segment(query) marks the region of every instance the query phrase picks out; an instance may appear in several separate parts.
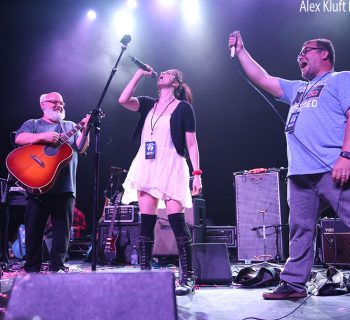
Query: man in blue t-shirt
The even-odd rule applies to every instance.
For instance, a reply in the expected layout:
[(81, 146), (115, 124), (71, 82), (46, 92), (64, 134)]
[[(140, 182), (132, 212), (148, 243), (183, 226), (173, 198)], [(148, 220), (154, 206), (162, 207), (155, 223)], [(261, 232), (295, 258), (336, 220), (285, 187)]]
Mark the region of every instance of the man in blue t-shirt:
[[(72, 158), (69, 163), (60, 170), (52, 187), (46, 193), (38, 195), (34, 194), (28, 194), (25, 216), (26, 242), (26, 261), (24, 267), (25, 271), (30, 272), (40, 272), (42, 261), (42, 243), (45, 226), (49, 215), (51, 216), (53, 238), (52, 243), (52, 248), (50, 252), (50, 258), (49, 271), (56, 271), (65, 270), (64, 263), (68, 248), (69, 238), (69, 234), (72, 223), (76, 189), (76, 172), (78, 160), (77, 153), (83, 152), (87, 149), (89, 142), (89, 137), (86, 132), (89, 115), (83, 119), (83, 134), (79, 131), (68, 139), (67, 143), (72, 147), (73, 151)], [(65, 104), (61, 95), (55, 91), (50, 93), (41, 95), (40, 100), (40, 105), (43, 112), (42, 118), (38, 119), (31, 119), (24, 122), (17, 132), (15, 142), (18, 145), (37, 144), (55, 146), (61, 141), (60, 137), (75, 127), (75, 123), (71, 121), (65, 121)]]
[(289, 113), (285, 128), (289, 166), (288, 175), (288, 182), (290, 217), (290, 256), (281, 275), (281, 283), (271, 292), (267, 292), (262, 295), (266, 299), (278, 299), (301, 298), (307, 295), (305, 284), (308, 280), (314, 259), (314, 242), (316, 234), (316, 228), (321, 208), (331, 206), (346, 225), (350, 227), (350, 188), (349, 184), (350, 170), (350, 125), (348, 120), (350, 113), (350, 71), (334, 72), (335, 53), (333, 45), (329, 39), (315, 39), (305, 42), (297, 58), (302, 77), (307, 81), (291, 81), (271, 76), (251, 57), (244, 47), (240, 32), (236, 31), (229, 36), (229, 47), (234, 49), (239, 62), (250, 79), (261, 88), (267, 91), (282, 101), (290, 105)]

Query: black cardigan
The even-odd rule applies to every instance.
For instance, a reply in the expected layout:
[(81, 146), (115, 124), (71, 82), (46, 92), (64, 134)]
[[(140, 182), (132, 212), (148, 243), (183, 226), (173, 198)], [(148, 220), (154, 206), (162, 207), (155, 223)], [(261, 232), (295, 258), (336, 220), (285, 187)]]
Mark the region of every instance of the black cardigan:
[[(181, 101), (175, 109), (171, 116), (170, 121), (171, 137), (175, 147), (178, 154), (184, 157), (186, 156), (186, 143), (185, 132), (196, 132), (196, 121), (194, 112), (193, 108), (191, 104), (185, 101)], [(138, 111), (140, 113), (140, 117), (132, 135), (132, 140), (140, 146), (141, 140), (141, 136), (146, 117), (154, 105), (157, 100), (153, 98), (146, 96), (140, 96), (136, 98), (139, 100), (140, 107)]]

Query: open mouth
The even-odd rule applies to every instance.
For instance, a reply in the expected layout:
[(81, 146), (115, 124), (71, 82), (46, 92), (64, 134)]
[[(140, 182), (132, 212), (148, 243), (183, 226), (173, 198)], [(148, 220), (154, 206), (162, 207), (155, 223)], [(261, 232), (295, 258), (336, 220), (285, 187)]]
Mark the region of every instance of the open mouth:
[(303, 69), (307, 66), (307, 62), (305, 61), (301, 61), (299, 64), (300, 69), (302, 70)]

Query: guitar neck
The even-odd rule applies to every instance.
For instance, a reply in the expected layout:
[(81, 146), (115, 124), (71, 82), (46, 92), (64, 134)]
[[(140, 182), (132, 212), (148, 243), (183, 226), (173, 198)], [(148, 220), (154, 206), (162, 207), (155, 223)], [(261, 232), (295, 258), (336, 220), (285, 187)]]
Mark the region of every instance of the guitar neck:
[(59, 146), (60, 146), (67, 142), (69, 138), (76, 134), (76, 133), (84, 127), (85, 123), (86, 122), (82, 121), (77, 124), (70, 130), (62, 136), (60, 138), (59, 142)]
[(118, 205), (121, 199), (123, 193), (119, 192), (115, 200), (113, 210), (111, 217), (111, 219), (108, 234), (109, 239), (112, 235), (115, 219), (117, 213)]
[(111, 238), (113, 232), (113, 228), (115, 220), (117, 208), (116, 204), (113, 208), (113, 210), (112, 214), (109, 228), (108, 233), (108, 237)]

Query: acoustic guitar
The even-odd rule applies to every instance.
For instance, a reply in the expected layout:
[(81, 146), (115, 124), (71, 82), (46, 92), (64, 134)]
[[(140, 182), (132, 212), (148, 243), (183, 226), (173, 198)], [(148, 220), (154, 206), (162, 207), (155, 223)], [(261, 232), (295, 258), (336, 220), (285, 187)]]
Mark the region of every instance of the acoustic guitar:
[(29, 193), (36, 194), (41, 194), (46, 192), (52, 187), (59, 172), (63, 167), (69, 163), (72, 158), (73, 150), (71, 146), (67, 143), (68, 139), (84, 127), (85, 122), (81, 121), (69, 131), (60, 137), (57, 143), (48, 145), (40, 144), (31, 144), (14, 149), (6, 158), (6, 165), (8, 170)]

